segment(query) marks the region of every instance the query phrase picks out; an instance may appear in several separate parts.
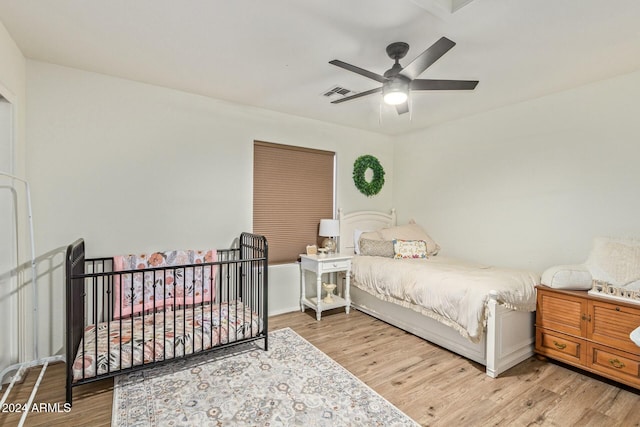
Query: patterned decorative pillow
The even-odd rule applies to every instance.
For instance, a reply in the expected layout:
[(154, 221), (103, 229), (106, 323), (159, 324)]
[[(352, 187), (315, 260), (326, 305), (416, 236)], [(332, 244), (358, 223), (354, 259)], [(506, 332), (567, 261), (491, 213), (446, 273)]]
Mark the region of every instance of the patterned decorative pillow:
[(394, 255), (394, 259), (419, 258), (427, 258), (427, 243), (423, 240), (405, 240), (393, 239)]
[[(139, 272), (114, 275), (114, 319), (141, 313), (146, 310), (154, 310), (174, 305), (189, 305), (197, 303), (211, 301), (215, 295), (215, 288), (212, 284), (211, 279), (215, 279), (217, 265), (198, 267), (197, 264), (215, 262), (217, 258), (216, 250), (203, 251), (197, 250), (189, 250), (183, 251), (175, 250), (148, 254), (115, 256), (113, 263), (115, 272), (134, 270), (142, 270)], [(167, 267), (168, 268), (154, 271), (144, 271), (145, 269), (158, 268)], [(181, 268), (170, 268), (173, 266), (186, 266)]]
[(361, 238), (359, 242), (360, 248), (360, 254), (367, 256), (376, 256), (393, 258), (395, 254), (394, 249), (394, 245), (392, 241), (374, 240), (369, 239)]

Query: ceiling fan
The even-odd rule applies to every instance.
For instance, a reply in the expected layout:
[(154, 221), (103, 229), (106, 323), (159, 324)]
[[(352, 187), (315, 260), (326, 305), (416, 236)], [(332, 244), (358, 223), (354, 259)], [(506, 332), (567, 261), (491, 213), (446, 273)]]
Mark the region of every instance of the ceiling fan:
[(387, 46), (386, 51), (389, 57), (395, 61), (392, 67), (382, 75), (366, 70), (339, 60), (333, 60), (329, 63), (376, 81), (382, 83), (381, 87), (362, 92), (333, 101), (332, 103), (336, 104), (348, 101), (372, 94), (382, 92), (384, 102), (390, 105), (395, 105), (398, 114), (403, 114), (409, 111), (407, 100), (410, 91), (437, 90), (473, 90), (479, 81), (463, 80), (451, 80), (417, 79), (418, 76), (454, 46), (454, 42), (445, 37), (441, 37), (438, 41), (422, 53), (404, 68), (399, 64), (399, 60), (405, 57), (410, 46), (403, 42), (394, 42)]

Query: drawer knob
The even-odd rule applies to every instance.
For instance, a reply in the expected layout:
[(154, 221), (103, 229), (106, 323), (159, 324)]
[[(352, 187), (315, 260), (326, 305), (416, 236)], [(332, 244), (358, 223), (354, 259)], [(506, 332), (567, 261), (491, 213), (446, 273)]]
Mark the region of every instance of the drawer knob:
[(620, 369), (624, 368), (626, 366), (623, 362), (616, 358), (617, 359), (609, 359), (609, 363), (615, 368)]
[(558, 343), (557, 341), (553, 341), (554, 346), (558, 349), (560, 350), (564, 350), (565, 349), (567, 345), (563, 343)]

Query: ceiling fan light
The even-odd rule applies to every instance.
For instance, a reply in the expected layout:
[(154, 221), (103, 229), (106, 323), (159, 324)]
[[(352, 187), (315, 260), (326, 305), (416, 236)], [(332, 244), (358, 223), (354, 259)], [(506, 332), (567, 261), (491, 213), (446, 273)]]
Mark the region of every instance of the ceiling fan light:
[(399, 90), (397, 91), (390, 91), (384, 94), (383, 99), (386, 104), (391, 105), (397, 105), (402, 104), (407, 101), (408, 95), (404, 91)]
[(409, 89), (409, 81), (401, 76), (396, 76), (389, 81), (384, 84), (382, 92), (384, 102), (389, 105), (398, 105), (402, 104), (407, 101)]

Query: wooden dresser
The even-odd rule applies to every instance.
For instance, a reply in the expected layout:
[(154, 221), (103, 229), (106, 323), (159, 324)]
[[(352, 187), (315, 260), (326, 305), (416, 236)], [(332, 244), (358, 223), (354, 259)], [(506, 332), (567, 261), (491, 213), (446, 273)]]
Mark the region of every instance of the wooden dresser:
[(640, 325), (640, 305), (589, 295), (586, 291), (572, 291), (555, 289), (540, 285), (537, 289), (536, 336), (535, 350), (538, 354), (570, 364), (630, 386), (640, 389), (640, 348), (630, 339), (629, 334)]

